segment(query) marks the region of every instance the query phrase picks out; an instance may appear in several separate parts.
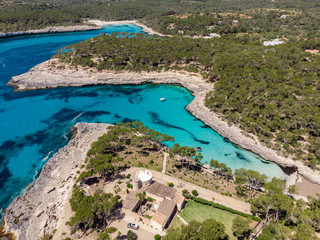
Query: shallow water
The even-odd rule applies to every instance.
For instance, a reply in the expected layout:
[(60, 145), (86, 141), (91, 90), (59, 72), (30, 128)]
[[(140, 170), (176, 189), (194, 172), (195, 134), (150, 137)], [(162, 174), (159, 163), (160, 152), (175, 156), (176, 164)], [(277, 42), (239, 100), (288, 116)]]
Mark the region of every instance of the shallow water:
[[(204, 157), (203, 162), (207, 163), (213, 158), (225, 163), (233, 169), (243, 167), (257, 170), (271, 177), (276, 176), (286, 176), (277, 165), (262, 159), (252, 153), (239, 148), (229, 142), (187, 112), (184, 107), (194, 98), (190, 93), (182, 87), (167, 85), (113, 86), (75, 87), (21, 92), (13, 92), (13, 88), (6, 86), (11, 76), (17, 75), (27, 71), (35, 65), (48, 59), (61, 47), (104, 33), (118, 31), (141, 32), (141, 28), (131, 25), (118, 25), (110, 26), (98, 31), (75, 33), (53, 34), (11, 38), (0, 40), (0, 121), (1, 125), (0, 132), (0, 208), (4, 208), (30, 184), (37, 176), (43, 165), (58, 149), (66, 144), (71, 136), (70, 127), (77, 122), (98, 122), (115, 123), (123, 121), (141, 121), (147, 126), (156, 130), (174, 136), (178, 144), (202, 148)], [(166, 98), (165, 102), (158, 101), (162, 97)]]

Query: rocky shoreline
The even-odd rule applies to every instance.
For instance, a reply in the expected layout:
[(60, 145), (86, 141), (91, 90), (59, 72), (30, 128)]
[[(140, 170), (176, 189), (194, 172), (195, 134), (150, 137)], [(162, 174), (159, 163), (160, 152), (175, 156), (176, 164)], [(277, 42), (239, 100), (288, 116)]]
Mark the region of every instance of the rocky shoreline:
[(103, 28), (101, 26), (87, 25), (75, 25), (73, 26), (58, 26), (48, 27), (41, 29), (30, 30), (24, 31), (12, 32), (6, 33), (0, 32), (0, 38), (5, 38), (17, 36), (30, 35), (38, 34), (55, 33), (73, 32), (86, 31), (95, 30), (99, 30)]
[(27, 192), (13, 200), (13, 201), (6, 210), (4, 217), (4, 232), (11, 233), (19, 240), (40, 240), (45, 234), (50, 234), (59, 226), (72, 216), (66, 216), (64, 208), (68, 205), (68, 200), (72, 193), (73, 186), (76, 180), (74, 178), (84, 161), (86, 156), (87, 151), (91, 148), (91, 144), (100, 136), (107, 132), (107, 128), (110, 124), (99, 123), (101, 124), (91, 123), (77, 123), (74, 127), (75, 133), (74, 137), (66, 146), (62, 148), (44, 165), (38, 178)]
[(240, 128), (234, 125), (231, 125), (224, 121), (214, 112), (207, 108), (204, 104), (206, 94), (213, 89), (213, 84), (204, 81), (200, 75), (196, 74), (192, 74), (185, 72), (156, 72), (151, 73), (143, 72), (142, 73), (128, 72), (97, 71), (92, 69), (78, 68), (77, 70), (68, 68), (68, 66), (63, 66), (64, 69), (57, 69), (56, 65), (58, 61), (53, 59), (42, 63), (36, 66), (26, 73), (12, 78), (7, 84), (14, 87), (18, 90), (26, 90), (52, 88), (60, 87), (77, 86), (95, 85), (112, 84), (116, 85), (125, 84), (142, 84), (146, 83), (167, 84), (179, 84), (191, 91), (195, 98), (186, 108), (192, 114), (221, 135), (229, 140), (245, 149), (253, 152), (259, 155), (265, 159), (276, 163), (282, 167), (296, 169), (298, 173), (313, 183), (320, 184), (320, 173), (309, 168), (302, 163), (279, 155), (278, 153), (262, 144), (253, 134), (244, 134)]

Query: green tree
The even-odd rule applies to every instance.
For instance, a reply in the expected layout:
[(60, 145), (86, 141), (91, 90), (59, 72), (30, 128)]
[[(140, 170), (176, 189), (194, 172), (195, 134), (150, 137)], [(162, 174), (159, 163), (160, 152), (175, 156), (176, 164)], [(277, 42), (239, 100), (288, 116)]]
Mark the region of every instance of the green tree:
[(130, 229), (127, 233), (127, 238), (128, 240), (132, 240), (137, 239), (137, 235), (132, 231)]
[(117, 231), (117, 228), (113, 227), (109, 227), (111, 228), (107, 228), (104, 232), (105, 233), (101, 233), (99, 236), (97, 240), (110, 240), (111, 238), (110, 239), (110, 234), (111, 234)]
[(287, 195), (281, 194), (274, 194), (270, 196), (268, 195), (262, 195), (257, 198), (252, 200), (251, 202), (252, 210), (253, 213), (259, 213), (263, 218), (264, 216), (265, 220), (264, 224), (265, 226), (269, 224), (272, 219), (275, 223), (276, 222), (280, 219), (284, 219), (285, 221), (289, 217), (293, 207), (293, 200), (289, 197)]
[(139, 206), (140, 211), (140, 215), (142, 215), (142, 209), (141, 207), (146, 198), (146, 192), (141, 192), (143, 193), (136, 193), (137, 198), (139, 201), (139, 205), (140, 207)]
[(232, 228), (231, 228), (233, 235), (239, 239), (248, 239), (251, 233), (252, 229), (249, 225), (253, 222), (249, 219), (246, 219), (246, 220), (242, 217), (238, 216), (234, 218), (232, 224)]
[(292, 230), (282, 224), (277, 223), (273, 223), (271, 224), (262, 230), (262, 232), (257, 239), (258, 240), (273, 240), (277, 239), (278, 240), (288, 240), (291, 235)]
[(315, 232), (311, 225), (310, 225), (306, 223), (301, 223), (296, 227), (294, 236), (293, 237), (294, 240), (310, 240), (317, 239), (314, 233)]
[(267, 194), (271, 195), (274, 194), (282, 194), (285, 187), (285, 181), (277, 178), (272, 178), (272, 180), (271, 181), (266, 183), (265, 186), (264, 186), (267, 192)]
[(177, 229), (173, 229), (169, 230), (167, 234), (163, 239), (166, 240), (201, 240), (208, 240), (206, 239), (215, 240), (227, 240), (228, 236), (225, 232), (225, 226), (221, 223), (213, 219), (208, 219), (201, 223), (200, 223), (196, 221), (191, 221), (188, 225), (184, 225)]
[(267, 178), (266, 175), (260, 173), (252, 170), (247, 170), (243, 168), (239, 168), (241, 169), (236, 169), (235, 174), (235, 182), (242, 185), (244, 184), (249, 188), (249, 192), (250, 200), (254, 197), (255, 194), (252, 193), (256, 190), (257, 190), (264, 185)]

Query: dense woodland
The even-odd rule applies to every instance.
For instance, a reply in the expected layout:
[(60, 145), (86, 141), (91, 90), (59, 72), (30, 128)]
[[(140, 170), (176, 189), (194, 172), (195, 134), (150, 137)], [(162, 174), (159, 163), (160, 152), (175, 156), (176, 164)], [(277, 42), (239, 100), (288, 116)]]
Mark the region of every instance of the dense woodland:
[(123, 32), (121, 39), (119, 32), (111, 35), (102, 35), (65, 48), (53, 57), (75, 66), (92, 67), (99, 69), (142, 71), (183, 70), (192, 72), (201, 73), (207, 81), (215, 82), (214, 89), (207, 95), (205, 105), (217, 112), (228, 121), (237, 124), (246, 131), (255, 135), (268, 146), (287, 156), (291, 155), (296, 159), (303, 161), (313, 168), (319, 163), (320, 157), (320, 81), (320, 56), (307, 53), (303, 49), (320, 48), (320, 43), (314, 39), (306, 41), (295, 41), (272, 47), (264, 47), (259, 40), (245, 36), (241, 37), (227, 37), (219, 39), (198, 39), (179, 37), (152, 38), (141, 34), (134, 36)]
[[(27, 1), (19, 0), (2, 1), (0, 7), (0, 32), (5, 32), (32, 29), (55, 25), (78, 24), (87, 18), (106, 20), (127, 20), (138, 19), (153, 28), (165, 34), (192, 35), (206, 35), (212, 32), (223, 34), (241, 34), (245, 33), (254, 34), (262, 38), (273, 38), (277, 36), (288, 38), (301, 38), (319, 37), (320, 2), (311, 0), (298, 1), (284, 0), (271, 1), (257, 0), (230, 1), (212, 0), (199, 0), (195, 1), (181, 0), (159, 0), (120, 0), (116, 1), (110, 0), (61, 0), (57, 1), (51, 0), (31, 0)], [(286, 18), (281, 17), (286, 14)]]

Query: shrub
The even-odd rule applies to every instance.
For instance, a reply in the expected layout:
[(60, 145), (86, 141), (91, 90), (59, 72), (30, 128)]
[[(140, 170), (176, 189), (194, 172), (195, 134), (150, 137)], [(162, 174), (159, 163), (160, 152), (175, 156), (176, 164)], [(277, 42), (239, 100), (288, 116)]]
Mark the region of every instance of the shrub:
[(161, 238), (162, 237), (158, 234), (154, 236), (154, 239), (156, 240), (160, 240)]
[(133, 189), (133, 185), (129, 183), (127, 184), (127, 188), (129, 188)]
[(127, 239), (131, 240), (136, 239), (137, 235), (132, 231), (130, 229), (127, 233)]
[(167, 183), (167, 184), (169, 187), (173, 187), (174, 185), (174, 184), (170, 182), (171, 183)]
[(197, 191), (198, 190), (192, 190), (192, 195), (197, 196), (199, 195)]

